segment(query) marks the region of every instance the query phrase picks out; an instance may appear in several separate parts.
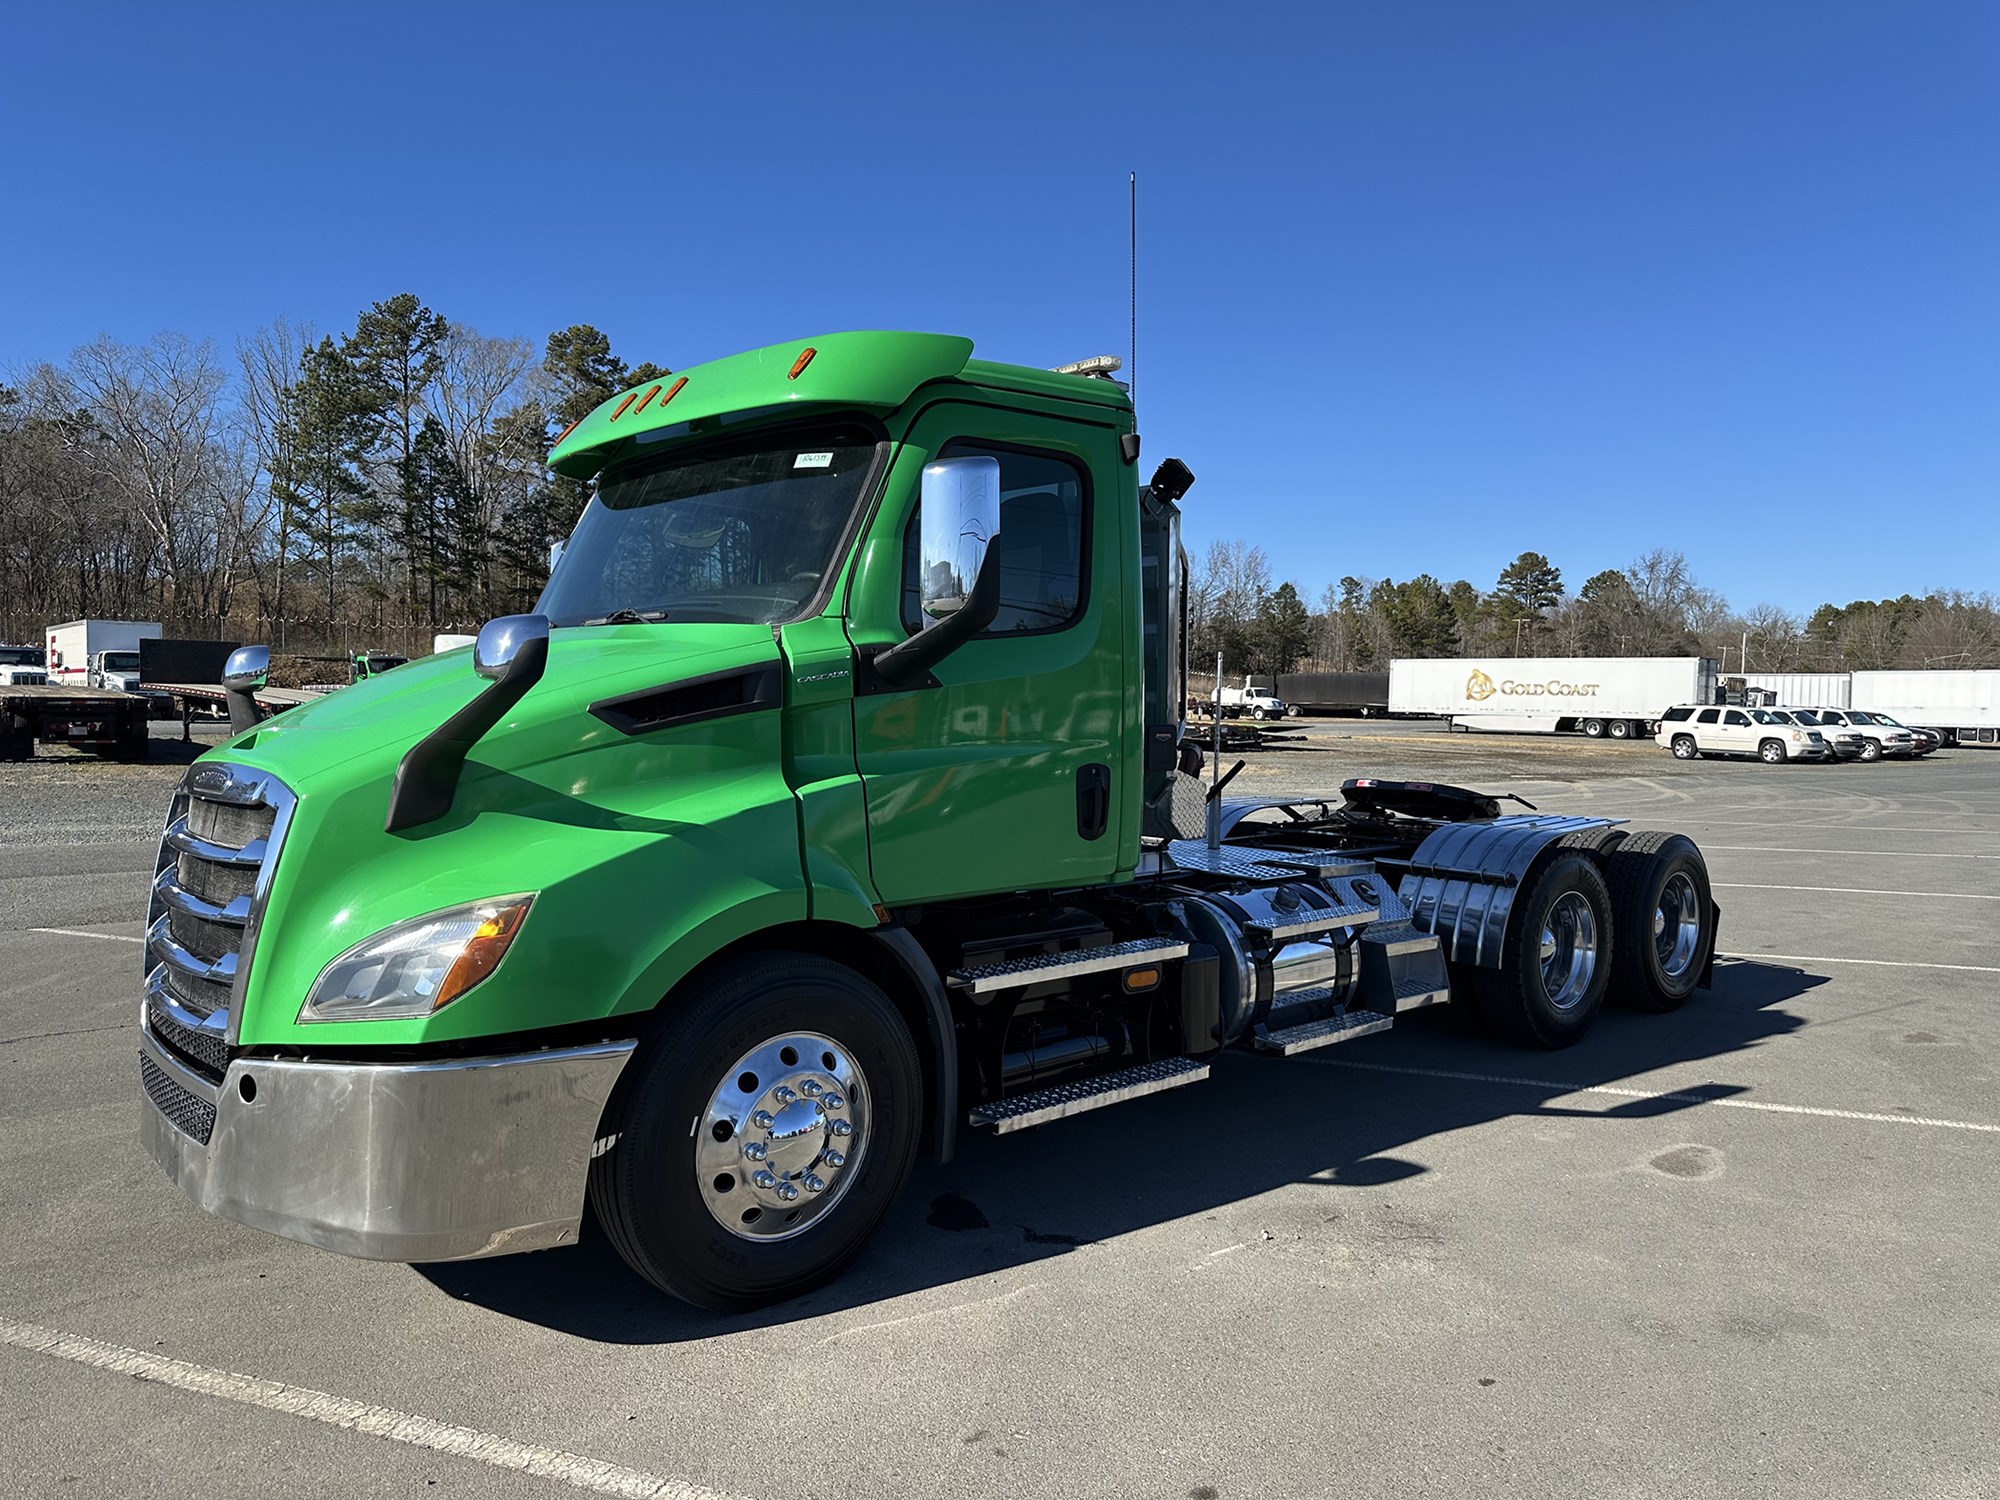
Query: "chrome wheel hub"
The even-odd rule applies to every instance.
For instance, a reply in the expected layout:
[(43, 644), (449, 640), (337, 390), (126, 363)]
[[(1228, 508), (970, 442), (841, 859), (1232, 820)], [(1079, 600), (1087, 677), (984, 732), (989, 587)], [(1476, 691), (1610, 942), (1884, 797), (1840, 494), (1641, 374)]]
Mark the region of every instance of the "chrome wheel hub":
[(788, 1238), (803, 1231), (835, 1204), (850, 1184), (866, 1147), (869, 1098), (865, 1079), (845, 1046), (816, 1033), (792, 1033), (773, 1038), (739, 1057), (715, 1089), (694, 1133), (695, 1164), (704, 1205), (720, 1225), (738, 1237), (759, 1241)]
[(1578, 892), (1568, 891), (1559, 896), (1549, 909), (1542, 929), (1539, 955), (1543, 990), (1556, 1010), (1566, 1011), (1576, 1007), (1588, 991), (1598, 963), (1598, 925), (1588, 900)]
[(1701, 925), (1698, 897), (1691, 878), (1685, 872), (1676, 872), (1662, 888), (1654, 915), (1653, 938), (1657, 959), (1666, 977), (1677, 979), (1685, 975), (1699, 950)]

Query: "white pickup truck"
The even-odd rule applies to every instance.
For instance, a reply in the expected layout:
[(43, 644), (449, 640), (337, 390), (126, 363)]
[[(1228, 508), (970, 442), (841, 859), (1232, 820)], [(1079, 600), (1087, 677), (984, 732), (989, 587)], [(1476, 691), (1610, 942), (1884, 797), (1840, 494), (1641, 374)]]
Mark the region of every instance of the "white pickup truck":
[(31, 646), (0, 646), (0, 686), (38, 686), (48, 681), (42, 648)]
[(165, 693), (141, 687), (140, 653), (136, 650), (105, 650), (87, 658), (86, 686), (105, 690), (126, 692), (147, 700), (149, 716), (155, 718), (170, 718), (176, 710), (171, 696)]

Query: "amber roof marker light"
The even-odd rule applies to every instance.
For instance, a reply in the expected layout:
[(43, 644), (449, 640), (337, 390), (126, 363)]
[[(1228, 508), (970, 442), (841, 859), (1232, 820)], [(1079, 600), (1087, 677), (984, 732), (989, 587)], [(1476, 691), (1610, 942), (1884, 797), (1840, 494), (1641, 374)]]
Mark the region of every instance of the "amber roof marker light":
[(816, 356), (817, 350), (813, 347), (807, 347), (798, 357), (792, 366), (787, 378), (795, 381), (804, 371)]
[(633, 409), (633, 413), (635, 416), (642, 412), (662, 387), (657, 383), (649, 388)]
[(660, 401), (662, 408), (675, 397), (687, 383), (687, 378), (683, 376), (676, 380), (674, 384), (668, 389)]
[(637, 391), (627, 394), (617, 407), (610, 415), (609, 420), (615, 422), (633, 402), (637, 395)]

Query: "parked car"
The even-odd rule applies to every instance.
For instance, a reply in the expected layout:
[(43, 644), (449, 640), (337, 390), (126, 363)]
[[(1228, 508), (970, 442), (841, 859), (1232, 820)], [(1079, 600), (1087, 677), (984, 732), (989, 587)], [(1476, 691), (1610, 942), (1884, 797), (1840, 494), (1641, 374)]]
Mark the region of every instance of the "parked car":
[(1850, 729), (1862, 736), (1864, 742), (1860, 759), (1871, 762), (1885, 756), (1915, 756), (1915, 735), (1907, 729), (1882, 722), (1874, 715), (1866, 711), (1831, 708), (1814, 708), (1814, 712), (1824, 726)]
[(1868, 717), (1879, 725), (1908, 730), (1914, 738), (1914, 754), (1921, 757), (1941, 748), (1945, 737), (1937, 730), (1908, 725), (1891, 716), (1875, 710), (1867, 710)]
[(46, 684), (47, 680), (42, 649), (38, 647), (0, 645), (0, 686), (29, 686)]
[(1689, 705), (1670, 707), (1661, 717), (1655, 740), (1680, 759), (1689, 760), (1708, 754), (1755, 756), (1770, 765), (1795, 760), (1824, 760), (1832, 754), (1822, 730), (1805, 728), (1768, 709)]
[(1864, 743), (1862, 736), (1854, 730), (1835, 727), (1823, 722), (1812, 709), (1777, 707), (1769, 710), (1780, 717), (1807, 729), (1819, 731), (1827, 741), (1831, 761), (1860, 759)]

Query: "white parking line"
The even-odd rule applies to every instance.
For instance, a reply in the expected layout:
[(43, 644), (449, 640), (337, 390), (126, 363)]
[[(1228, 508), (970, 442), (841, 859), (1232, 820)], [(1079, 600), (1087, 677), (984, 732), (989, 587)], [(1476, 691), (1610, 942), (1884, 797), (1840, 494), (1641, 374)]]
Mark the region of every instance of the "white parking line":
[(592, 1493), (650, 1500), (731, 1500), (722, 1492), (554, 1449), (347, 1398), (148, 1353), (0, 1316), (0, 1344), (204, 1395), (271, 1410), (483, 1463), (492, 1467), (549, 1478)]
[(1386, 1073), (1559, 1091), (1564, 1094), (1594, 1093), (1629, 1098), (1695, 1104), (1785, 1114), (2000, 1134), (2000, 1124), (1977, 1123), (1897, 1114), (1874, 1113), (1731, 1098), (1672, 1091), (1656, 1091), (1605, 1085), (1586, 1085), (1559, 1081), (1390, 1065), (1327, 1058), (1306, 1060), (1319, 1065)]
[(2000, 894), (1975, 894), (1860, 888), (1815, 887), (1758, 883), (1736, 883), (1710, 882), (1714, 889), (1775, 890), (1812, 893), (1853, 894), (1931, 899), (1963, 899), (2000, 901)]
[(81, 930), (39, 927), (26, 930), (38, 933), (141, 943), (145, 941), (145, 937), (121, 934), (94, 932)]
[(1744, 961), (1769, 961), (1806, 964), (1841, 964), (1995, 974), (2000, 974), (2000, 966), (1984, 966), (1934, 963), (1930, 962), (1855, 958), (1841, 958), (1760, 953), (1716, 953), (1717, 958)]
[(1792, 847), (1766, 846), (1737, 846), (1703, 843), (1701, 848), (1739, 852), (1775, 852), (1832, 856), (1945, 858), (1968, 860), (2000, 860), (2000, 854), (1984, 853), (1957, 853), (1926, 851), (1812, 849)]

